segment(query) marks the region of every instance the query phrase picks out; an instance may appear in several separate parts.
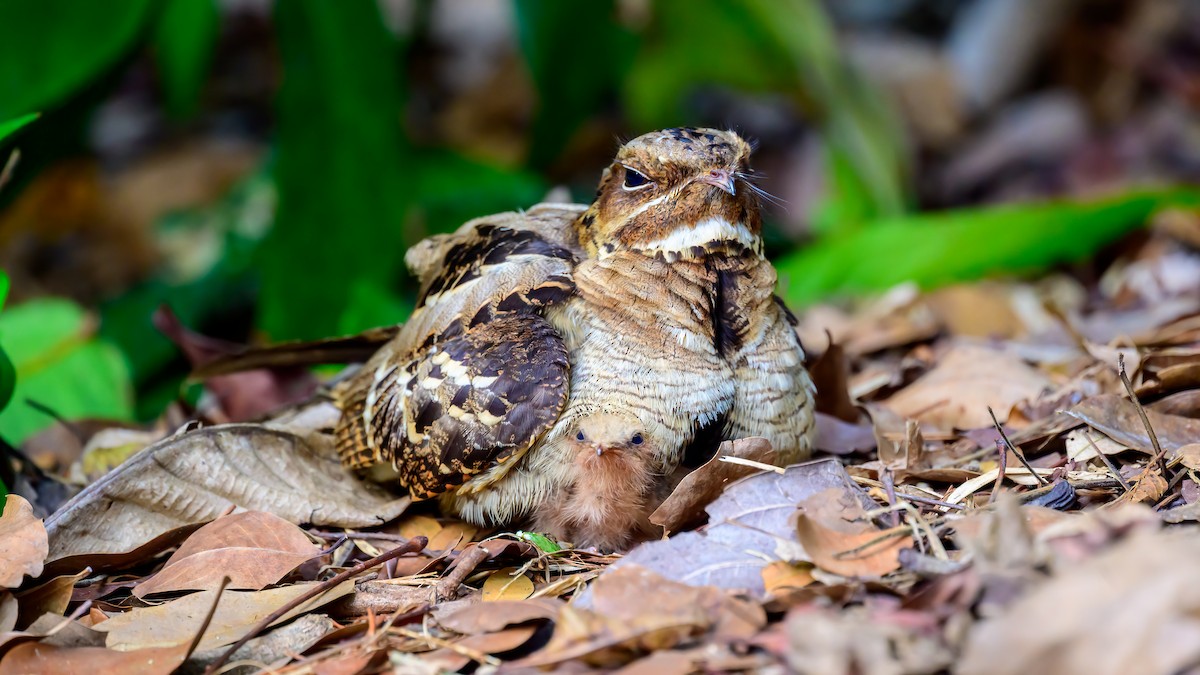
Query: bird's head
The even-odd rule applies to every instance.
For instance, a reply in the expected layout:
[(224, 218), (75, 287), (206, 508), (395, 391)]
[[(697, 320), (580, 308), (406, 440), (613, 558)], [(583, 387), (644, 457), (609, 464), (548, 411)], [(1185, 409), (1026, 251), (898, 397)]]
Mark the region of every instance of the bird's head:
[(596, 412), (579, 418), (570, 433), (568, 440), (573, 446), (576, 458), (581, 461), (590, 461), (594, 458), (617, 458), (628, 459), (635, 456), (649, 456), (652, 452), (652, 441), (650, 436), (633, 416), (604, 412)]
[(732, 245), (761, 253), (760, 191), (750, 183), (751, 145), (734, 132), (700, 128), (674, 128), (645, 134), (626, 143), (603, 175), (594, 203), (575, 221), (580, 241), (590, 257), (602, 258), (618, 251), (636, 250), (652, 255), (660, 253), (669, 260), (695, 257), (707, 251)]

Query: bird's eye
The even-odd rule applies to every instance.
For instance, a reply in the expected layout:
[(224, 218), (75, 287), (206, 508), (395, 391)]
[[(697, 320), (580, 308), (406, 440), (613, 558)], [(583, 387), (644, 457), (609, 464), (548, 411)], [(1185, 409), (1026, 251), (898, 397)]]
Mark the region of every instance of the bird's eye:
[(585, 437), (584, 432), (580, 431), (578, 431), (576, 435), (576, 439), (579, 441), (584, 441)]
[(631, 441), (633, 445), (641, 445), (644, 441), (642, 434), (638, 433), (632, 437)]
[(633, 190), (641, 188), (650, 184), (650, 180), (643, 174), (627, 166), (625, 168), (625, 178), (623, 188), (627, 190)]

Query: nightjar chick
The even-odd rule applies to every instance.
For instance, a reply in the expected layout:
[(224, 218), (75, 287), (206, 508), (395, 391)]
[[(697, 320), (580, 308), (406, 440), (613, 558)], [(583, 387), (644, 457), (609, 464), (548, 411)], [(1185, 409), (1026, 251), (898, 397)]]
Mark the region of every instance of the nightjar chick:
[(445, 510), (475, 523), (509, 525), (530, 518), (552, 536), (583, 546), (619, 549), (641, 537), (661, 486), (686, 457), (709, 455), (721, 440), (761, 435), (770, 440), (786, 464), (808, 457), (813, 430), (813, 389), (789, 312), (775, 294), (776, 272), (762, 254), (760, 192), (751, 182), (750, 146), (735, 133), (708, 129), (679, 128), (649, 133), (625, 144), (605, 172), (592, 205), (540, 204), (526, 211), (471, 220), (453, 234), (430, 237), (409, 251), (405, 260), (422, 284), (417, 307), (398, 335), (334, 392), (343, 414), (336, 433), (339, 451), (348, 467), (383, 469), (418, 498), (438, 497)]

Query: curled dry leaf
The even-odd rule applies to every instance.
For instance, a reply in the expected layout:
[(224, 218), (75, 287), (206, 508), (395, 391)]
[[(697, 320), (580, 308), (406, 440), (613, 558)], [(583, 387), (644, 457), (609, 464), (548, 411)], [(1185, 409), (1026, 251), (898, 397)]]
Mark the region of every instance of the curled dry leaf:
[(1035, 398), (1051, 385), (1049, 378), (1014, 354), (981, 346), (963, 343), (957, 345), (944, 355), (933, 369), (885, 402), (886, 406), (901, 416), (915, 419), (942, 429), (974, 429), (992, 425), (987, 408), (992, 407), (1001, 421), (1005, 420), (1015, 404)]
[[(106, 647), (122, 651), (158, 647), (169, 647), (188, 644), (196, 635), (216, 596), (215, 589), (192, 594), (163, 604), (138, 608), (111, 617), (95, 626), (95, 630), (107, 633)], [(228, 591), (222, 594), (212, 620), (196, 650), (203, 651), (234, 643), (258, 622), (291, 600), (309, 591), (313, 584), (296, 584), (277, 588), (254, 592)], [(271, 625), (277, 625), (354, 592), (354, 581), (349, 579), (290, 610)]]
[(701, 524), (706, 520), (705, 507), (718, 497), (730, 482), (761, 471), (754, 467), (723, 461), (722, 457), (735, 457), (770, 465), (776, 464), (776, 454), (768, 440), (756, 437), (723, 442), (714, 457), (684, 477), (669, 496), (649, 517), (651, 522), (664, 528), (667, 533), (674, 532)]
[(641, 565), (670, 579), (692, 585), (707, 585), (739, 590), (760, 598), (766, 595), (761, 569), (773, 561), (793, 562), (809, 560), (796, 536), (795, 515), (798, 504), (807, 498), (833, 488), (851, 500), (859, 500), (865, 509), (874, 508), (874, 502), (851, 479), (837, 460), (827, 459), (789, 467), (783, 473), (765, 472), (746, 477), (727, 486), (723, 494), (707, 508), (710, 524), (695, 532), (686, 532), (666, 540), (645, 543), (631, 550), (615, 567), (631, 564)]
[(167, 561), (161, 571), (136, 586), (133, 593), (139, 599), (151, 594), (185, 590), (203, 590), (217, 588), (226, 575), (230, 580), (227, 588), (237, 590), (259, 590), (278, 581), (301, 564), (315, 557), (320, 550), (299, 527), (270, 513), (252, 511), (221, 517), (194, 532)]
[(49, 614), (60, 617), (65, 614), (71, 601), (75, 583), (92, 572), (88, 568), (76, 574), (56, 577), (44, 583), (16, 594), (20, 609), (16, 626), (24, 631), (37, 619), (45, 614)]
[(48, 538), (46, 529), (40, 519), (34, 516), (32, 506), (23, 498), (14, 494), (7, 494), (4, 509), (0, 517), (0, 588), (15, 588), (20, 586), (25, 576), (36, 577), (41, 574), (48, 552)]
[(330, 437), (316, 433), (299, 433), (267, 425), (238, 424), (212, 427), (177, 435), (150, 446), (78, 494), (47, 520), (51, 560), (86, 553), (123, 553), (133, 549), (176, 527), (215, 519), (231, 506), (272, 513), (291, 522), (340, 527), (364, 527), (392, 520), (404, 510), (409, 500), (395, 498), (379, 487), (358, 480), (340, 465)]

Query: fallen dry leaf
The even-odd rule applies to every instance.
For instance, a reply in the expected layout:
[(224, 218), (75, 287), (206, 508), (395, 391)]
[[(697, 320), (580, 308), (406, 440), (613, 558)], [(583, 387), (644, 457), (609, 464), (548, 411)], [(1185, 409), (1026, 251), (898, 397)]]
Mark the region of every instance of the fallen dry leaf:
[(171, 674), (183, 663), (187, 653), (187, 644), (175, 647), (141, 649), (130, 651), (119, 651), (98, 647), (61, 647), (39, 643), (26, 643), (13, 648), (0, 662), (0, 675), (35, 673), (46, 675), (75, 675), (79, 673), (136, 673), (140, 675)]
[(757, 468), (725, 461), (722, 457), (735, 457), (773, 466), (776, 462), (776, 454), (767, 439), (755, 437), (723, 442), (714, 457), (684, 477), (668, 497), (649, 517), (650, 522), (660, 526), (668, 533), (675, 532), (702, 524), (707, 518), (704, 508), (720, 495), (727, 485), (736, 480), (761, 471)]
[(510, 601), (527, 599), (534, 591), (534, 583), (517, 568), (509, 567), (494, 571), (484, 583), (482, 589), (482, 600), (487, 601), (496, 601), (501, 600)]
[(776, 561), (769, 564), (762, 569), (763, 584), (767, 594), (773, 596), (789, 591), (802, 588), (814, 582), (811, 565), (786, 563), (781, 561)]
[[(1134, 404), (1123, 396), (1106, 394), (1090, 398), (1064, 412), (1083, 422), (1126, 446), (1149, 454), (1154, 451), (1153, 445)], [(1161, 446), (1170, 458), (1181, 447), (1200, 439), (1200, 420), (1165, 414), (1146, 408), (1145, 413)]]
[(667, 540), (642, 543), (616, 563), (615, 567), (631, 564), (641, 565), (670, 579), (692, 585), (737, 589), (760, 598), (765, 596), (761, 569), (773, 561), (795, 562), (809, 559), (796, 537), (794, 516), (799, 503), (811, 496), (833, 488), (862, 503), (865, 509), (874, 508), (874, 502), (852, 481), (838, 461), (829, 459), (788, 467), (784, 473), (765, 472), (747, 477), (728, 485), (723, 494), (707, 508), (710, 520), (708, 525), (695, 532), (684, 532)]
[(910, 536), (906, 533), (901, 536), (881, 536), (881, 531), (867, 523), (864, 527), (842, 528), (830, 525), (831, 521), (817, 519), (801, 513), (796, 521), (799, 539), (817, 567), (840, 576), (862, 578), (877, 578), (899, 568), (900, 564), (898, 556), (901, 549), (912, 545)]
[(159, 572), (136, 586), (133, 595), (140, 598), (151, 594), (185, 590), (204, 590), (217, 588), (224, 577), (229, 577), (229, 590), (259, 590), (278, 581), (301, 564), (315, 557), (320, 550), (299, 527), (272, 514), (254, 511), (224, 516), (202, 527), (189, 537), (167, 561)]
[(432, 615), (435, 621), (446, 629), (465, 634), (474, 634), (501, 630), (509, 626), (540, 620), (553, 620), (565, 604), (561, 600), (546, 598), (537, 598), (517, 601), (499, 600), (484, 604), (463, 601), (455, 603), (444, 604), (433, 610)]
[(1004, 614), (983, 620), (971, 628), (957, 672), (967, 674), (1022, 675), (1033, 672), (1110, 674), (1183, 672), (1200, 660), (1200, 574), (1200, 568), (1193, 563), (1200, 557), (1200, 537), (1194, 529), (1150, 532), (1139, 531), (1095, 557), (1057, 569), (1051, 579), (1015, 601)]
[(41, 520), (34, 516), (32, 507), (23, 497), (8, 493), (3, 511), (0, 515), (0, 588), (15, 588), (20, 586), (25, 576), (36, 577), (41, 574), (48, 552), (48, 539), (46, 530)]
[(635, 622), (608, 617), (588, 610), (567, 606), (560, 612), (553, 634), (548, 644), (532, 656), (513, 663), (514, 667), (548, 666), (577, 658), (592, 666), (609, 668), (627, 663), (642, 653), (669, 648), (703, 631), (707, 620), (700, 611), (691, 616), (666, 615), (650, 611), (642, 613)]
[[(137, 608), (114, 616), (95, 626), (95, 630), (107, 633), (106, 644), (109, 648), (123, 651), (156, 647), (170, 647), (188, 643), (193, 639), (216, 596), (215, 590), (196, 593), (158, 605)], [(222, 595), (209, 627), (196, 649), (203, 651), (234, 643), (253, 625), (294, 598), (308, 591), (313, 584), (296, 584), (278, 588), (259, 591), (226, 591)], [(347, 580), (295, 608), (272, 624), (277, 625), (299, 615), (352, 593), (354, 588), (354, 580)]]
[(17, 623), (17, 629), (25, 630), (37, 619), (47, 613), (60, 617), (65, 614), (71, 600), (75, 584), (89, 574), (92, 570), (86, 569), (76, 574), (56, 577), (42, 584), (15, 594), (20, 608)]
[(0, 634), (14, 630), (17, 623), (18, 611), (18, 603), (11, 593), (5, 592), (0, 592)]
[(1001, 421), (1005, 421), (1014, 405), (1035, 398), (1051, 385), (1050, 379), (1012, 353), (967, 343), (958, 343), (942, 356), (934, 368), (916, 381), (883, 403), (902, 417), (912, 418), (941, 429), (972, 429), (986, 427), (992, 424), (987, 408), (992, 407)]
[(86, 553), (116, 553), (129, 551), (174, 528), (191, 523), (211, 521), (231, 507), (270, 512), (292, 522), (341, 527), (362, 527), (392, 520), (407, 507), (408, 499), (397, 499), (374, 485), (360, 481), (340, 465), (330, 436), (314, 433), (302, 434), (270, 426), (243, 424), (204, 428), (168, 438), (149, 447), (82, 491), (47, 520), (51, 560)]

